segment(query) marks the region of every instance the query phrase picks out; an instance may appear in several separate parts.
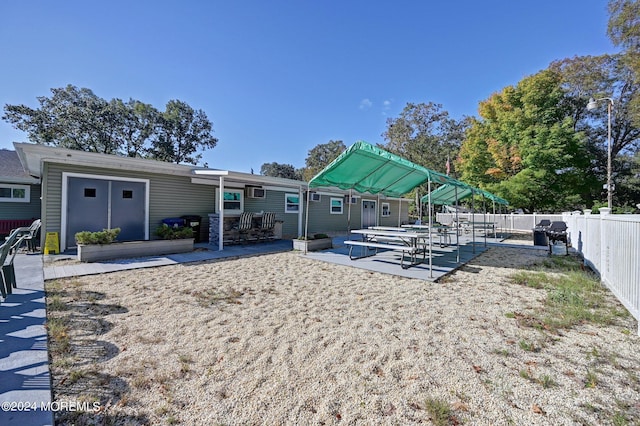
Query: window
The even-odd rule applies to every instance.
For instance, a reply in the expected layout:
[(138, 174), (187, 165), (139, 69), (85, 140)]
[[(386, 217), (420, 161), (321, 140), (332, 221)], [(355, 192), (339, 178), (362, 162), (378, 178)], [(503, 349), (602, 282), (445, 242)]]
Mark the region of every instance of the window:
[(84, 197), (87, 198), (95, 198), (96, 196), (96, 188), (85, 188), (84, 191)]
[(382, 217), (387, 217), (391, 216), (390, 205), (390, 203), (383, 202), (382, 205)]
[(300, 207), (299, 194), (285, 194), (285, 213), (298, 213)]
[(343, 214), (343, 207), (344, 199), (342, 198), (331, 198), (330, 201), (330, 213), (333, 214)]
[(30, 187), (27, 185), (2, 185), (0, 188), (0, 202), (21, 202), (26, 203), (30, 202)]
[[(244, 206), (243, 202), (244, 198), (244, 190), (240, 189), (225, 189), (223, 194), (223, 198), (224, 214), (239, 214), (244, 211)], [(216, 213), (219, 209), (219, 203), (216, 203)], [(219, 198), (219, 189), (216, 189), (216, 194)]]
[(131, 190), (123, 190), (122, 194), (122, 198), (125, 199), (133, 199), (133, 191)]

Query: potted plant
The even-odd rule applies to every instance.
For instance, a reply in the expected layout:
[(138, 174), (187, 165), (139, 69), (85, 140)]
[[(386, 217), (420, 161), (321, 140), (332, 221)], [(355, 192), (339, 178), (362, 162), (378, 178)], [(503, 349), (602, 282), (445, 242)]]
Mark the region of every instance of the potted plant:
[(332, 238), (325, 234), (319, 234), (310, 235), (305, 238), (305, 236), (301, 236), (293, 240), (293, 246), (294, 250), (307, 251), (312, 251), (321, 250), (325, 249), (332, 248)]
[(178, 253), (193, 251), (194, 243), (192, 228), (171, 228), (163, 224), (155, 233), (162, 239), (117, 242), (116, 238), (120, 232), (119, 228), (111, 229), (95, 232), (83, 231), (75, 234), (78, 260), (84, 262), (91, 262), (121, 258), (127, 258)]

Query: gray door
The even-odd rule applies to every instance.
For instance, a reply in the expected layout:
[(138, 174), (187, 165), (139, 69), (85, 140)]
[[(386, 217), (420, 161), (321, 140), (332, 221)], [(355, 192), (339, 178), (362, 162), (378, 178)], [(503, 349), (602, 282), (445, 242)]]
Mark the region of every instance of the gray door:
[(136, 182), (96, 179), (80, 177), (69, 177), (67, 188), (67, 220), (66, 247), (75, 247), (75, 233), (82, 231), (100, 231), (106, 228), (122, 228), (118, 237), (119, 241), (145, 239), (145, 223), (146, 213), (145, 209), (146, 191), (146, 185), (142, 182)]
[(121, 231), (118, 237), (119, 241), (134, 240), (141, 240), (145, 238), (145, 184), (141, 182), (115, 181), (111, 181), (111, 228), (120, 227)]
[(376, 215), (376, 202), (372, 201), (364, 200), (362, 203), (362, 227), (365, 228), (372, 226), (377, 226)]
[(109, 181), (106, 180), (70, 177), (69, 176), (67, 188), (67, 224), (66, 247), (72, 247), (76, 246), (75, 239), (75, 233), (82, 231), (100, 231), (108, 226), (109, 188)]

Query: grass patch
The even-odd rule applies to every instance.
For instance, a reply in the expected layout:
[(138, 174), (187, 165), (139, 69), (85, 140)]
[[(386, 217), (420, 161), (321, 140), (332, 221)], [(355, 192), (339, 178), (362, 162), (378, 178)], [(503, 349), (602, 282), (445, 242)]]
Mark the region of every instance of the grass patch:
[(430, 398), (425, 401), (425, 408), (433, 424), (437, 426), (445, 426), (450, 424), (454, 424), (453, 419), (453, 415), (452, 410), (450, 406), (447, 402), (440, 399)]
[(594, 388), (597, 386), (598, 382), (598, 378), (596, 374), (593, 370), (588, 370), (585, 379), (585, 387), (588, 388)]
[(69, 333), (69, 326), (67, 318), (52, 317), (47, 320), (46, 326), (50, 340), (52, 344), (51, 350), (57, 354), (64, 354), (69, 352), (71, 347)]
[(582, 265), (578, 258), (570, 256), (556, 256), (544, 261), (542, 267), (546, 268), (549, 272), (535, 271), (524, 271), (514, 274), (511, 278), (511, 282), (533, 288), (546, 290), (547, 294), (543, 308), (536, 311), (524, 325), (535, 326), (552, 331), (569, 328), (584, 323), (590, 323), (600, 325), (611, 325), (617, 317), (625, 315), (616, 308), (609, 305), (605, 297), (605, 291), (596, 276), (582, 269)]
[(50, 311), (64, 311), (68, 309), (67, 305), (62, 299), (59, 295), (56, 294), (49, 298), (48, 299), (48, 307)]
[(200, 291), (194, 291), (186, 290), (185, 293), (194, 297), (200, 306), (205, 307), (221, 304), (242, 304), (240, 298), (246, 293), (242, 291), (230, 288), (225, 290), (221, 289), (210, 288)]

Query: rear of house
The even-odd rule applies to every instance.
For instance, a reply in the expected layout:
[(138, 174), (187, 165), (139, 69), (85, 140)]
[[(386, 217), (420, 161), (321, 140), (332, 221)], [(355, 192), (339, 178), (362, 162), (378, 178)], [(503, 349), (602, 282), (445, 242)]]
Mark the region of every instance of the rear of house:
[[(137, 158), (130, 158), (49, 147), (40, 145), (15, 143), (17, 153), (28, 174), (40, 179), (42, 202), (38, 207), (37, 217), (41, 212), (43, 236), (47, 233), (58, 233), (61, 251), (75, 246), (75, 233), (81, 231), (97, 231), (106, 228), (121, 227), (120, 240), (154, 239), (156, 230), (165, 219), (186, 216), (199, 220), (199, 233), (196, 240), (218, 244), (218, 223), (211, 227), (211, 220), (236, 221), (243, 211), (255, 212), (257, 216), (264, 212), (274, 212), (279, 225), (278, 237), (290, 239), (304, 234), (306, 225), (310, 234), (317, 233), (340, 234), (350, 229), (375, 225), (396, 226), (408, 220), (408, 201), (400, 199), (387, 199), (368, 194), (349, 194), (336, 189), (317, 189), (309, 193), (306, 182), (223, 170), (207, 169)], [(305, 215), (308, 203), (309, 215)]]

